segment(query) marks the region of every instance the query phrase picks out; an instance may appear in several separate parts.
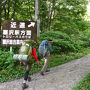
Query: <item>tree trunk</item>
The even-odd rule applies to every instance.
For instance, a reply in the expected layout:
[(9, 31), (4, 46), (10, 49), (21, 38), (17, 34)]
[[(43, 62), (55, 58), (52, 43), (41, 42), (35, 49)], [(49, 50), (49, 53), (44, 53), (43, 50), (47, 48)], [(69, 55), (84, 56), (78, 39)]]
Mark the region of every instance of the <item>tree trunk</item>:
[(12, 18), (14, 18), (15, 14), (15, 8), (12, 14)]
[[(12, 17), (10, 18), (14, 18), (16, 10), (15, 7), (14, 8), (13, 6), (13, 10)], [(13, 5), (14, 3), (14, 6), (15, 6), (16, 6), (16, 2), (18, 1), (14, 1)]]
[(37, 21), (37, 37), (40, 37), (39, 32), (40, 26), (39, 13), (40, 4), (40, 0), (35, 0), (35, 21)]
[(53, 0), (53, 2), (49, 5), (53, 4), (52, 5), (50, 12), (50, 19), (49, 17), (50, 21), (49, 24), (50, 22), (49, 30), (51, 30), (52, 22), (53, 10), (54, 12), (53, 8), (55, 7), (55, 1)]
[(3, 6), (4, 14), (5, 19), (7, 19), (7, 17), (5, 5)]
[(8, 0), (8, 4), (7, 15), (7, 21), (9, 19), (9, 15), (10, 9), (10, 0)]
[(34, 0), (36, 1), (35, 4), (35, 20), (36, 22), (39, 18), (39, 12), (40, 4), (40, 0)]
[(49, 30), (51, 30), (51, 26), (52, 20), (52, 11), (51, 9), (50, 18), (50, 25), (49, 23), (50, 27), (49, 25)]
[(32, 15), (30, 9), (30, 5), (29, 7), (30, 19), (33, 20)]
[(1, 33), (1, 29), (2, 17), (2, 9), (1, 0), (0, 3), (0, 35)]
[(1, 20), (2, 22), (1, 17), (1, 9), (0, 12), (0, 30), (1, 28)]

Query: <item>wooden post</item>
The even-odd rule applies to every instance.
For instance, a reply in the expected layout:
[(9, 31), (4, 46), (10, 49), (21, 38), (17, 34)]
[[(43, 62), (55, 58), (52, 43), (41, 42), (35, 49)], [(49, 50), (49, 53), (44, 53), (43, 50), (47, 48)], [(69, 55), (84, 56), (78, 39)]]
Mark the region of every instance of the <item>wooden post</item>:
[(37, 21), (37, 38), (41, 37), (40, 36), (39, 32), (40, 28), (40, 24), (39, 13), (40, 4), (40, 0), (35, 0), (35, 21)]

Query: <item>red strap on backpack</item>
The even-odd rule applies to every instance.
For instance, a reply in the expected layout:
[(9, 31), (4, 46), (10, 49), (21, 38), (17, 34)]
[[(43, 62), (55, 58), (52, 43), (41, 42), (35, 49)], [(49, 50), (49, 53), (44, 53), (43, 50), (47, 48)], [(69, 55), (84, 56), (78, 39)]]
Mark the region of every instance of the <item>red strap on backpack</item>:
[(36, 54), (36, 48), (32, 48), (31, 58), (32, 57), (33, 58), (34, 56), (34, 59), (38, 62), (39, 62), (37, 57)]

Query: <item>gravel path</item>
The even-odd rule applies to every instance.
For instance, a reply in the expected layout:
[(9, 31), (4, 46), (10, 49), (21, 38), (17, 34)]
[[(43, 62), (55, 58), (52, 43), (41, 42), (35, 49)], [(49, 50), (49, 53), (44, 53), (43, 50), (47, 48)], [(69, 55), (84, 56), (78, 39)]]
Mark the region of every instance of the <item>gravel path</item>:
[[(50, 69), (52, 70), (44, 75), (46, 76), (41, 76), (40, 74), (36, 74), (32, 76), (30, 77), (32, 77), (32, 81), (27, 83), (30, 85), (29, 86), (29, 88), (24, 90), (72, 90), (73, 86), (74, 86), (85, 76), (90, 72), (90, 54), (88, 55), (83, 57), (79, 59), (71, 61), (71, 62), (64, 64)], [(0, 83), (0, 90), (22, 90), (21, 86), (23, 79), (17, 79), (19, 80), (9, 81), (11, 82)]]

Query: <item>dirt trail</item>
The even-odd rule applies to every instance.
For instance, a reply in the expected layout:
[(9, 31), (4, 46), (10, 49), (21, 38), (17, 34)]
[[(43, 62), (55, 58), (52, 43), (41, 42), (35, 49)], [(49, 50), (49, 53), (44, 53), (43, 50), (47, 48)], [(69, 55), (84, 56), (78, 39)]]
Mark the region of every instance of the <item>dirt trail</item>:
[[(30, 77), (32, 77), (32, 81), (27, 83), (29, 84), (29, 88), (24, 90), (72, 90), (73, 86), (74, 86), (85, 76), (90, 72), (90, 54), (88, 55), (83, 57), (79, 59), (71, 61), (71, 62), (58, 66), (50, 69), (51, 70), (50, 72), (45, 74), (45, 76), (41, 76), (40, 74), (36, 74), (32, 76)], [(1, 83), (0, 86), (0, 90), (22, 90), (21, 86), (23, 79), (17, 79), (19, 80), (15, 80), (10, 82)]]

